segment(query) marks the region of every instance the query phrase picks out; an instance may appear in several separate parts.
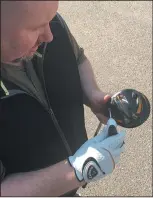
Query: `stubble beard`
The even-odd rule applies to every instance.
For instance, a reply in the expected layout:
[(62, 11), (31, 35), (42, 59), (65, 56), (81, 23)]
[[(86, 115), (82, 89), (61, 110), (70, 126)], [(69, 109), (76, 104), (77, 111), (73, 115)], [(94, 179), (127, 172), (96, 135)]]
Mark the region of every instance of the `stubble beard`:
[(34, 55), (30, 56), (24, 56), (20, 58), (18, 58), (11, 62), (15, 63), (19, 63), (23, 61), (28, 61), (32, 60), (32, 59)]

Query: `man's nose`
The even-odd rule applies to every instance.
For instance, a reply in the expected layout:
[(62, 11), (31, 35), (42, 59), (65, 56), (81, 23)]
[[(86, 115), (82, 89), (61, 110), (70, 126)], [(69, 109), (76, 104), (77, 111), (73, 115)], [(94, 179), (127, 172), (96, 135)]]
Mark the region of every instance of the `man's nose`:
[(40, 37), (41, 37), (40, 40), (44, 42), (51, 42), (53, 39), (53, 35), (51, 31), (50, 26), (49, 25), (45, 27), (43, 32), (42, 33)]

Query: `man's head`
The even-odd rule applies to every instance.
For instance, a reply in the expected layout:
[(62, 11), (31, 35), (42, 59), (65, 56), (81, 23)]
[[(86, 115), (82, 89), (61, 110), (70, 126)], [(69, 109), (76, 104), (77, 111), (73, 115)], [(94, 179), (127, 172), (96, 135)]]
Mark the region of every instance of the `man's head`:
[(2, 1), (1, 6), (1, 62), (8, 63), (24, 57), (28, 57), (32, 56), (37, 49), (38, 45), (43, 42), (49, 42), (53, 40), (53, 36), (50, 30), (49, 23), (55, 15), (58, 7), (58, 1)]

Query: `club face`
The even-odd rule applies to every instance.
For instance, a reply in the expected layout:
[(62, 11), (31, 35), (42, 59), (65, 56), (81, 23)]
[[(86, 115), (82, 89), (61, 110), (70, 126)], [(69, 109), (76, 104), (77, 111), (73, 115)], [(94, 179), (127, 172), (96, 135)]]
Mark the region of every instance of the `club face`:
[(133, 89), (126, 89), (119, 92), (113, 96), (112, 95), (112, 99), (109, 105), (109, 108), (111, 108), (112, 115), (112, 119), (113, 118), (116, 120), (117, 124), (125, 128), (134, 128), (139, 126), (143, 124), (148, 118), (150, 114), (150, 104), (146, 96), (143, 94)]

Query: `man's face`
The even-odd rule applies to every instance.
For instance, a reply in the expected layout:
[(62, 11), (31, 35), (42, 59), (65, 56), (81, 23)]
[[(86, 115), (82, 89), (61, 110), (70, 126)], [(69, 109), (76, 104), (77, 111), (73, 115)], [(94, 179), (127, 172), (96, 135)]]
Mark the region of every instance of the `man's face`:
[(7, 4), (1, 6), (1, 11), (2, 15), (1, 20), (1, 62), (7, 63), (12, 62), (23, 57), (30, 57), (34, 54), (38, 47), (40, 43), (45, 42), (49, 42), (53, 40), (53, 36), (50, 30), (49, 23), (55, 15), (58, 7), (58, 1), (11, 1), (5, 3)]

